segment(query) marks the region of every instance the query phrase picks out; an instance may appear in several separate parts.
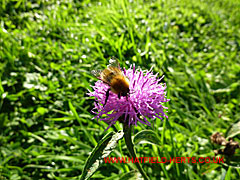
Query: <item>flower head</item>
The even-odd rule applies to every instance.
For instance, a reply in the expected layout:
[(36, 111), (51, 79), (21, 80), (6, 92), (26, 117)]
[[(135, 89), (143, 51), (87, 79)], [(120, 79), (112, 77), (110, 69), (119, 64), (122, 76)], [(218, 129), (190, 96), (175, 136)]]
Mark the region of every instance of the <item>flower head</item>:
[(158, 79), (156, 75), (153, 74), (152, 70), (146, 71), (139, 69), (135, 69), (135, 66), (131, 66), (127, 71), (124, 67), (123, 73), (129, 80), (129, 88), (130, 92), (127, 97), (122, 96), (119, 100), (118, 95), (110, 91), (107, 102), (103, 107), (106, 97), (106, 93), (109, 88), (109, 86), (100, 80), (95, 83), (95, 86), (92, 86), (93, 92), (88, 93), (89, 96), (94, 96), (96, 101), (94, 104), (95, 106), (92, 112), (96, 114), (96, 118), (104, 121), (108, 123), (109, 125), (107, 129), (117, 122), (119, 119), (123, 119), (123, 123), (128, 123), (128, 125), (136, 125), (137, 127), (137, 122), (139, 122), (150, 126), (151, 124), (146, 117), (154, 119), (157, 118), (168, 117), (163, 110), (168, 108), (163, 106), (163, 103), (169, 101), (169, 99), (166, 99), (166, 84), (159, 83), (164, 76)]

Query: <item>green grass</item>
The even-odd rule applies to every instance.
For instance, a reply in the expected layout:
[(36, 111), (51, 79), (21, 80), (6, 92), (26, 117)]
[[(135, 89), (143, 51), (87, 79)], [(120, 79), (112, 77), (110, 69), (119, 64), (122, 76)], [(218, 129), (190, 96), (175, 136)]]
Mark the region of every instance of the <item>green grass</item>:
[[(210, 136), (216, 131), (226, 133), (227, 129), (240, 118), (240, 12), (240, 0), (228, 0), (219, 1), (209, 0), (133, 1), (119, 0), (104, 1), (99, 2), (86, 0), (81, 2), (77, 1), (26, 1), (2, 0), (0, 4), (0, 133), (0, 179), (77, 179), (81, 174), (88, 155), (104, 135), (114, 129), (104, 132), (108, 125), (103, 122), (91, 119), (95, 116), (90, 113), (94, 100), (85, 95), (97, 79), (89, 72), (94, 69), (103, 69), (107, 65), (109, 57), (114, 56), (118, 58), (122, 67), (128, 67), (134, 63), (143, 69), (150, 69), (152, 65), (154, 72), (165, 76), (164, 80), (168, 87), (168, 97), (172, 100), (167, 104), (169, 121), (154, 120), (154, 127), (148, 127), (140, 124), (134, 128), (135, 133), (145, 129), (153, 129), (161, 140), (159, 146), (147, 144), (141, 144), (136, 146), (138, 156), (147, 157), (191, 157), (214, 156), (215, 145), (210, 142)], [(144, 164), (143, 168), (151, 179), (240, 179), (240, 170), (219, 164), (187, 164)], [(104, 164), (92, 177), (96, 179), (115, 178), (122, 173), (126, 173), (134, 168), (134, 164)], [(111, 156), (127, 156), (127, 150), (123, 139)], [(121, 125), (117, 123), (116, 128), (121, 129)], [(239, 141), (239, 134), (234, 140)]]

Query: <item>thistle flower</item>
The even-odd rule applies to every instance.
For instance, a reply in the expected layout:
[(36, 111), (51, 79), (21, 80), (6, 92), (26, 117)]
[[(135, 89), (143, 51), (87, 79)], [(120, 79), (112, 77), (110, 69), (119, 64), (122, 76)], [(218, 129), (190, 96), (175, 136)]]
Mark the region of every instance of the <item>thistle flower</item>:
[(123, 73), (129, 80), (129, 86), (130, 92), (127, 98), (123, 96), (119, 99), (117, 94), (110, 91), (107, 103), (103, 107), (106, 97), (106, 92), (109, 88), (109, 86), (100, 80), (96, 82), (94, 86), (92, 86), (93, 92), (88, 93), (89, 96), (94, 96), (96, 101), (93, 106), (95, 106), (92, 111), (96, 116), (97, 120), (103, 120), (109, 124), (108, 129), (119, 120), (120, 120), (129, 125), (136, 125), (137, 127), (137, 122), (139, 122), (150, 126), (151, 124), (146, 117), (153, 119), (157, 118), (162, 119), (162, 117), (168, 118), (163, 110), (168, 108), (163, 106), (163, 103), (169, 101), (169, 99), (166, 99), (166, 84), (159, 83), (163, 77), (159, 78), (158, 80), (157, 76), (158, 74), (154, 75), (151, 68), (149, 71), (139, 69), (135, 69), (135, 65), (132, 66), (127, 71), (124, 67)]

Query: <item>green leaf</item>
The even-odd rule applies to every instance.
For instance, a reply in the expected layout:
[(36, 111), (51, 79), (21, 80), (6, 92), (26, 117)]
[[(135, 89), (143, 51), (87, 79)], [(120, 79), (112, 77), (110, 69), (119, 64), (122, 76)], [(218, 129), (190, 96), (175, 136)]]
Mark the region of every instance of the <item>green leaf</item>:
[(90, 142), (94, 145), (98, 144), (97, 143), (96, 140), (92, 137), (86, 129), (87, 128), (83, 127), (81, 120), (81, 119), (78, 114), (75, 108), (72, 104), (70, 100), (68, 101), (69, 107), (74, 116), (77, 120), (80, 125), (81, 128), (89, 139), (91, 140)]
[(46, 118), (46, 120), (51, 121), (64, 121), (64, 122), (73, 120), (76, 118), (72, 116), (69, 116), (67, 117), (53, 118)]
[(69, 107), (74, 116), (77, 120), (79, 122), (80, 126), (82, 126), (81, 119), (80, 119), (78, 114), (75, 108), (72, 104), (70, 100), (68, 103), (69, 103)]
[(104, 161), (103, 162), (103, 158), (107, 157), (115, 148), (117, 144), (118, 140), (120, 140), (123, 136), (123, 131), (119, 131), (118, 133), (111, 132), (104, 136), (93, 150), (91, 154), (88, 158), (86, 162), (80, 179), (82, 180), (89, 179), (95, 172)]
[(144, 130), (142, 131), (141, 131), (135, 135), (134, 139), (134, 143), (137, 144), (135, 145), (144, 143), (151, 144), (160, 145), (160, 140), (155, 132), (151, 130)]
[(67, 161), (76, 162), (83, 163), (83, 160), (79, 157), (75, 156), (71, 156), (57, 155), (40, 155), (36, 157), (35, 160), (43, 160), (41, 161), (45, 160), (49, 161), (50, 160), (57, 160), (64, 161), (62, 160)]
[(223, 168), (221, 169), (222, 173), (221, 176), (221, 180), (224, 180), (227, 172), (225, 168)]
[(240, 162), (239, 164), (240, 160), (240, 155), (235, 155), (231, 157), (225, 157), (224, 162), (225, 163), (221, 163), (226, 167), (231, 167), (236, 169), (240, 169)]
[(231, 180), (231, 167), (229, 167), (225, 177), (225, 180)]
[(239, 134), (240, 134), (240, 121), (236, 122), (238, 123), (233, 124), (227, 132), (227, 136), (225, 137), (230, 138), (231, 138)]
[(222, 175), (221, 180), (231, 180), (231, 167), (227, 168), (229, 169), (224, 169), (226, 168), (222, 169)]
[(40, 115), (43, 115), (48, 112), (48, 109), (47, 109), (43, 107), (39, 107), (38, 106), (37, 111)]
[(207, 163), (203, 165), (201, 169), (201, 174), (204, 174), (202, 175), (207, 174), (212, 172), (210, 171), (212, 171), (219, 167), (220, 165), (216, 163)]
[(120, 180), (131, 180), (140, 179), (140, 180), (144, 178), (141, 178), (141, 174), (136, 170), (133, 170), (124, 174), (120, 177)]

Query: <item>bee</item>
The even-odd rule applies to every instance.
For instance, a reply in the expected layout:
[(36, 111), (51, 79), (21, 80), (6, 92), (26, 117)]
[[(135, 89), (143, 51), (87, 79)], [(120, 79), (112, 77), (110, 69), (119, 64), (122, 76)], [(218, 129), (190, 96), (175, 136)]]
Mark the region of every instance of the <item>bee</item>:
[(109, 60), (109, 64), (105, 70), (99, 71), (96, 70), (92, 71), (93, 76), (94, 75), (104, 83), (108, 85), (109, 87), (107, 91), (106, 90), (106, 95), (105, 102), (103, 106), (105, 106), (109, 97), (109, 93), (110, 91), (118, 95), (118, 98), (121, 99), (121, 96), (126, 97), (127, 100), (130, 91), (129, 88), (129, 82), (128, 78), (124, 75), (121, 69), (118, 61), (113, 57)]

